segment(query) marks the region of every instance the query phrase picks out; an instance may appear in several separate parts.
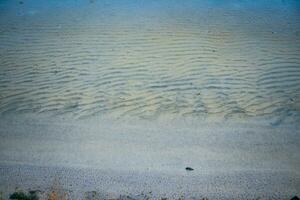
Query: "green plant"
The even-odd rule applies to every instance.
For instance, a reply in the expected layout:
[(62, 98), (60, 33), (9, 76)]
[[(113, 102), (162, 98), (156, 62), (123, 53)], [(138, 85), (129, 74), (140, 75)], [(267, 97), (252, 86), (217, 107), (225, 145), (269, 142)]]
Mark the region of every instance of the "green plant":
[(31, 192), (28, 194), (25, 193), (21, 191), (16, 191), (18, 192), (13, 192), (15, 193), (11, 194), (9, 198), (12, 200), (37, 200), (39, 199), (35, 192)]

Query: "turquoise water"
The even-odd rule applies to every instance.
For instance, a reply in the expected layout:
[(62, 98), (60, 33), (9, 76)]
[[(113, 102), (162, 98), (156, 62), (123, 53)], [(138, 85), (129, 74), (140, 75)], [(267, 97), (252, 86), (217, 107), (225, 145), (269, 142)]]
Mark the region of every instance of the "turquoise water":
[(0, 0), (0, 115), (25, 113), (63, 115), (70, 115), (77, 118), (97, 116), (120, 117), (158, 118), (164, 116), (172, 118), (179, 117), (210, 117), (241, 118), (257, 116), (277, 117), (281, 119), (292, 118), (299, 122), (300, 103), (300, 1), (233, 1), (217, 0), (211, 1), (131, 0), (95, 1), (81, 0), (53, 1), (47, 0)]

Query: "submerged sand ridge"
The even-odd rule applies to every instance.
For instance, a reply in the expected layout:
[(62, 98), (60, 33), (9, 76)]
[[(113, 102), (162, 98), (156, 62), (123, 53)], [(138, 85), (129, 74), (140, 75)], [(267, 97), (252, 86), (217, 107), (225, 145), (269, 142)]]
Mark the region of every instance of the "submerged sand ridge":
[[(2, 8), (1, 20), (0, 49), (0, 113), (38, 113), (69, 114), (76, 117), (107, 116), (127, 116), (154, 118), (165, 115), (173, 117), (184, 116), (254, 116), (269, 115), (286, 117), (299, 115), (300, 76), (299, 13), (296, 8), (283, 5), (238, 7), (231, 5), (205, 6), (192, 2), (183, 4), (151, 3), (140, 3), (134, 2), (117, 5), (115, 1), (110, 2), (78, 5), (62, 6), (58, 3), (57, 8), (41, 9), (30, 1), (21, 5), (16, 5), (9, 11)], [(17, 15), (20, 9), (25, 15)]]

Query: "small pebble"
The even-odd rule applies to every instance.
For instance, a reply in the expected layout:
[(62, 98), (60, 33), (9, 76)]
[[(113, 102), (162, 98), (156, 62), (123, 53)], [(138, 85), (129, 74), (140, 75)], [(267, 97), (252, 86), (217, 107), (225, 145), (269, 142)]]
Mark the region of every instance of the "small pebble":
[(188, 171), (193, 171), (194, 169), (190, 167), (189, 167), (184, 168)]

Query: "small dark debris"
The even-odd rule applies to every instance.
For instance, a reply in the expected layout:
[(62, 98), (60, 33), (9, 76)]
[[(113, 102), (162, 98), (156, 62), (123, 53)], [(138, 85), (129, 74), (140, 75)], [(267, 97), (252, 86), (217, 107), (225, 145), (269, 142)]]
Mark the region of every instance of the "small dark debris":
[(41, 191), (37, 190), (30, 190), (29, 193), (31, 195), (35, 195)]
[(97, 200), (101, 199), (100, 194), (96, 191), (89, 191), (84, 193), (85, 198), (83, 199), (88, 200)]
[(290, 200), (300, 200), (297, 196), (295, 196)]
[(19, 1), (19, 4), (24, 4), (24, 2), (23, 1)]
[(190, 167), (186, 167), (185, 170), (188, 171), (193, 171), (194, 169)]

